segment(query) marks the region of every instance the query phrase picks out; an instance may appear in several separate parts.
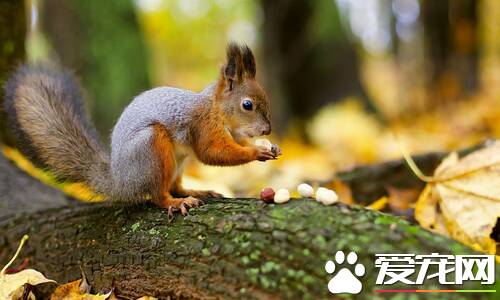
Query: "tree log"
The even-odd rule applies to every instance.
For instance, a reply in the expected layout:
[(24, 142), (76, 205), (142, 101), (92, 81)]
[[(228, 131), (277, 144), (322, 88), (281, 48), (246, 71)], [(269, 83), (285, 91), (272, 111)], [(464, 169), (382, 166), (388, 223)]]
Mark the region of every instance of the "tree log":
[[(418, 178), (408, 166), (404, 159), (398, 159), (396, 160), (388, 161), (366, 166), (358, 166), (350, 170), (338, 173), (336, 177), (349, 186), (357, 203), (367, 205), (383, 196), (388, 196), (387, 187), (393, 187), (401, 189), (424, 189), (425, 183)], [(424, 174), (432, 175), (434, 171), (444, 158), (451, 154), (448, 152), (430, 152), (411, 156), (416, 164)], [(461, 157), (466, 155), (487, 145), (493, 141), (486, 140), (477, 145), (459, 150), (458, 153)]]
[[(454, 241), (433, 234), (392, 216), (358, 207), (349, 207), (342, 204), (326, 207), (312, 200), (293, 200), (283, 205), (267, 204), (255, 199), (211, 199), (205, 206), (190, 210), (190, 215), (184, 218), (179, 215), (169, 225), (166, 212), (148, 205), (128, 206), (112, 206), (104, 204), (90, 204), (81, 206), (51, 209), (33, 213), (20, 214), (0, 222), (0, 261), (6, 262), (13, 253), (23, 234), (30, 234), (30, 239), (20, 257), (30, 257), (30, 266), (61, 283), (78, 279), (80, 275), (79, 266), (83, 268), (95, 290), (110, 286), (115, 279), (118, 295), (129, 300), (148, 294), (160, 298), (205, 299), (315, 299), (332, 298), (326, 286), (332, 276), (325, 272), (324, 263), (334, 257), (336, 250), (355, 251), (366, 268), (366, 274), (361, 279), (364, 286), (361, 299), (372, 299), (377, 296), (374, 290), (377, 271), (374, 267), (374, 253), (469, 254), (474, 252)], [(440, 287), (451, 289), (481, 288), (479, 283), (469, 285)], [(426, 284), (417, 288), (440, 288), (434, 280), (428, 280)], [(392, 285), (385, 288), (410, 288), (406, 286)], [(447, 294), (442, 294), (438, 299), (446, 299)], [(457, 299), (456, 295), (450, 294), (449, 299)], [(430, 299), (433, 294), (426, 294), (425, 299)]]
[(60, 191), (46, 185), (17, 168), (14, 163), (5, 158), (0, 151), (0, 220), (6, 219), (18, 213), (28, 213), (43, 210), (50, 208), (61, 207), (73, 203), (77, 204), (75, 200), (70, 198)]

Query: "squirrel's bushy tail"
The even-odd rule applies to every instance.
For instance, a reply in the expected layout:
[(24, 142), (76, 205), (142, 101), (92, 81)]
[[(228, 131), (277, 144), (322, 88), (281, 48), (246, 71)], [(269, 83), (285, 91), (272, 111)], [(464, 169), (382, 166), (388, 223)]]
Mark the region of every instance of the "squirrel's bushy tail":
[(20, 66), (5, 85), (5, 94), (4, 105), (12, 126), (22, 144), (20, 150), (26, 154), (37, 163), (53, 172), (59, 180), (78, 182), (85, 182), (97, 193), (109, 195), (112, 186), (109, 174), (109, 155), (99, 143), (95, 129), (91, 126), (86, 116), (82, 97), (79, 86), (72, 75), (48, 66)]

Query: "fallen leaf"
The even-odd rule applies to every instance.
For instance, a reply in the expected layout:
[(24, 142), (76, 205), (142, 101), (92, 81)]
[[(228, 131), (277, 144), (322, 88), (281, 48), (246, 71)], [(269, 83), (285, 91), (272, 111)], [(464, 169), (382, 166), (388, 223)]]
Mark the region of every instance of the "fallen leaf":
[(68, 195), (84, 201), (101, 201), (105, 198), (101, 195), (95, 194), (89, 187), (82, 183), (61, 183), (56, 180), (54, 176), (49, 173), (38, 168), (28, 159), (16, 149), (4, 145), (0, 147), (0, 151), (3, 155), (14, 163), (22, 170), (29, 174), (31, 176), (38, 179), (44, 183), (56, 188), (61, 189), (64, 193)]
[(388, 200), (388, 204), (392, 211), (397, 212), (407, 211), (409, 209), (413, 206), (418, 198), (420, 191), (417, 189), (404, 189), (396, 188), (391, 186), (387, 186), (386, 189), (389, 195)]
[(440, 212), (438, 203), (439, 199), (437, 192), (431, 185), (427, 185), (421, 193), (416, 205), (415, 211), (415, 215), (417, 220), (421, 226), (430, 230), (436, 233), (449, 237), (449, 234), (445, 224), (444, 218)]
[(51, 295), (51, 300), (75, 299), (80, 299), (81, 295), (86, 293), (88, 291), (82, 291), (80, 287), (81, 283), (82, 283), (82, 279), (80, 279), (58, 286)]
[[(489, 254), (496, 254), (496, 241), (490, 236), (500, 216), (500, 143), (496, 143), (488, 147), (476, 151), (460, 159), (456, 153), (450, 154), (436, 169), (433, 177), (420, 176), (429, 183), (421, 194), (417, 203), (415, 217), (422, 226), (431, 230), (446, 234), (459, 241), (473, 248)], [(411, 160), (406, 154), (407, 160)]]
[(26, 285), (28, 284), (34, 286), (39, 284), (51, 282), (55, 282), (54, 280), (48, 279), (41, 273), (35, 270), (31, 269), (26, 269), (16, 273), (10, 274), (6, 274), (6, 271), (13, 262), (16, 259), (28, 237), (27, 235), (24, 235), (20, 243), (16, 252), (12, 258), (4, 267), (0, 273), (0, 299), (17, 299), (21, 298)]
[(388, 202), (388, 198), (385, 196), (382, 197), (372, 203), (368, 206), (366, 207), (369, 209), (380, 211), (384, 209), (386, 206)]
[(105, 300), (116, 299), (113, 293), (114, 289), (104, 294), (90, 294), (91, 287), (87, 280), (86, 276), (82, 268), (81, 270), (82, 278), (59, 286), (55, 289), (51, 296), (50, 300)]
[(31, 269), (27, 269), (17, 273), (11, 274), (0, 275), (0, 299), (18, 299), (23, 292), (25, 284), (36, 285), (49, 282), (56, 282), (53, 280), (47, 279), (43, 274), (35, 270)]

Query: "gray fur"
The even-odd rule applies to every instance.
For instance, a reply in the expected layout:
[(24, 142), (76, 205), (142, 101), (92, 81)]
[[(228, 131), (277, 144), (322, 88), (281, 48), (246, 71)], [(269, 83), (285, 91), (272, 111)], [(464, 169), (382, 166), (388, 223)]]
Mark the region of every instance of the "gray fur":
[[(189, 147), (189, 127), (197, 107), (211, 105), (211, 100), (209, 95), (171, 87), (159, 87), (145, 92), (136, 97), (124, 110), (113, 130), (111, 138), (111, 176), (116, 188), (117, 198), (128, 198), (132, 200), (148, 191), (154, 191), (159, 190), (159, 172), (156, 159), (152, 152), (152, 140), (153, 132), (151, 125), (160, 123), (167, 128), (175, 145)], [(181, 166), (183, 158), (177, 159), (177, 164)], [(150, 195), (154, 198), (162, 195)]]
[(135, 98), (124, 110), (113, 130), (111, 146), (112, 148), (112, 156), (121, 150), (124, 144), (135, 132), (153, 124), (158, 123), (162, 124), (171, 131), (172, 137), (175, 143), (185, 146), (189, 146), (188, 135), (188, 128), (194, 116), (192, 114), (196, 111), (196, 107), (211, 105), (210, 97), (204, 95), (181, 89), (169, 87), (160, 87), (146, 91)]

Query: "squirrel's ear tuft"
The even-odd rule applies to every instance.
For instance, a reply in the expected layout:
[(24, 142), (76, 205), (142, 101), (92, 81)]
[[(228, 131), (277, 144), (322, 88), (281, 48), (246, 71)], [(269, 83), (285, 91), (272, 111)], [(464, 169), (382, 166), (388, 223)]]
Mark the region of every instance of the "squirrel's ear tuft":
[(244, 70), (251, 78), (254, 78), (256, 74), (256, 68), (255, 59), (253, 54), (250, 48), (246, 45), (242, 46), (242, 55)]
[(242, 75), (243, 69), (242, 55), (240, 47), (237, 43), (233, 42), (229, 42), (227, 46), (226, 51), (227, 60), (226, 64), (223, 68), (223, 74), (226, 80), (231, 81), (229, 82), (235, 81), (241, 79)]
[(232, 90), (234, 82), (237, 84), (242, 82), (244, 76), (248, 78), (254, 78), (256, 73), (255, 59), (251, 50), (247, 45), (240, 45), (234, 42), (229, 42), (226, 49), (226, 63), (222, 69), (222, 74), (223, 78), (227, 83), (229, 90)]
[(256, 68), (255, 59), (253, 54), (250, 48), (246, 45), (241, 45), (235, 42), (229, 42), (226, 50), (227, 60), (226, 64), (223, 68), (223, 75), (225, 79), (229, 81), (231, 85), (235, 81), (241, 81), (244, 75), (250, 78), (254, 78), (256, 74)]

